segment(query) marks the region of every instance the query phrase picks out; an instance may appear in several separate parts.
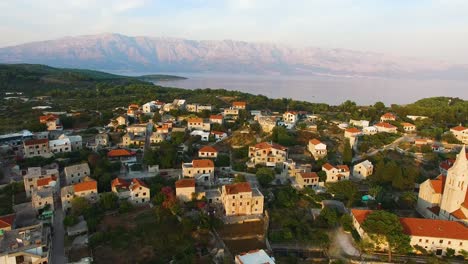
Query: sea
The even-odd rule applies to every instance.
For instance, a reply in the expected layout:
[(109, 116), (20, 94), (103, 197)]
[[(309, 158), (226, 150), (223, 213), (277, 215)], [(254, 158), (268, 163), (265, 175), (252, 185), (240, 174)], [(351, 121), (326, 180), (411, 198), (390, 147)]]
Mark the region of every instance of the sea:
[(155, 84), (168, 87), (175, 87), (189, 89), (201, 89), (205, 88), (233, 90), (255, 94), (260, 94), (272, 98), (288, 98), (316, 103), (326, 103), (332, 105), (338, 105), (347, 100), (353, 101), (360, 105), (371, 105), (379, 101), (387, 105), (394, 104), (408, 104), (423, 98), (440, 96), (457, 97), (468, 101), (468, 81), (428, 79), (397, 79), (366, 77), (344, 76), (315, 75), (311, 76), (277, 75), (222, 74), (212, 73), (194, 73), (172, 72), (167, 74), (181, 76), (188, 79), (164, 81), (156, 81)]

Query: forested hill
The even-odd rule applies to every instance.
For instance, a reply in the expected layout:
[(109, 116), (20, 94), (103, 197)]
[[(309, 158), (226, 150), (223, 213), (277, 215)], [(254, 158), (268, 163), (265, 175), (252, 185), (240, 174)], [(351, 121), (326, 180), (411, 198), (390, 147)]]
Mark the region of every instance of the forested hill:
[(93, 88), (99, 83), (103, 84), (118, 85), (141, 84), (146, 83), (146, 81), (181, 79), (184, 77), (168, 75), (159, 75), (157, 74), (131, 77), (112, 74), (98, 71), (82, 69), (78, 69), (56, 68), (44, 65), (36, 64), (0, 64), (0, 91), (4, 91), (31, 92), (38, 89), (77, 88)]

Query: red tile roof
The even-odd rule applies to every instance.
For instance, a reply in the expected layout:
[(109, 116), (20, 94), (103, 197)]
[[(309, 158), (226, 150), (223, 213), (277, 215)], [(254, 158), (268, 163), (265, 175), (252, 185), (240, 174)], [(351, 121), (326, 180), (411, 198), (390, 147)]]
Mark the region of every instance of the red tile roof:
[(450, 169), (453, 165), (455, 161), (456, 160), (450, 159), (446, 159), (448, 160), (442, 161), (439, 165), (439, 167), (445, 170), (446, 170)]
[(139, 179), (134, 178), (133, 180), (132, 178), (132, 184), (134, 185), (131, 185), (132, 190), (136, 190), (134, 189), (141, 187), (148, 188), (148, 186), (144, 182)]
[(8, 215), (0, 216), (0, 229), (7, 228), (12, 226), (15, 219), (16, 214), (10, 214)]
[(305, 179), (306, 178), (318, 178), (318, 177), (317, 173), (313, 172), (302, 172), (304, 173), (300, 173), (301, 177)]
[(107, 154), (108, 157), (118, 157), (127, 156), (131, 156), (135, 155), (135, 153), (127, 150), (125, 149), (116, 149), (109, 151)]
[(223, 115), (210, 115), (210, 119), (219, 119), (217, 120), (221, 119), (222, 120), (223, 119)]
[(58, 115), (50, 114), (48, 115), (40, 116), (39, 119), (40, 123), (44, 123), (48, 121), (54, 121), (60, 117)]
[(464, 225), (460, 223), (455, 221), (437, 220), (433, 219), (411, 218), (400, 218), (400, 221), (404, 229), (405, 233), (411, 236), (422, 236), (440, 238), (447, 238), (464, 240), (468, 240), (468, 229)]
[(206, 146), (202, 147), (199, 151), (200, 152), (211, 152), (216, 153), (218, 152), (214, 147), (210, 146)]
[(309, 140), (309, 144), (310, 143), (314, 145), (317, 145), (321, 143), (323, 143), (319, 140), (314, 138), (314, 139)]
[(250, 184), (251, 183), (245, 182), (240, 182), (242, 183), (238, 183), (226, 185), (224, 186), (227, 194), (237, 194), (243, 192), (252, 192), (252, 190)]
[(244, 107), (246, 106), (246, 102), (242, 101), (236, 101), (231, 103), (233, 104), (231, 105), (236, 106)]
[(464, 220), (468, 218), (467, 217), (463, 212), (461, 208), (451, 213), (451, 215), (460, 220)]
[(193, 179), (181, 179), (175, 182), (176, 189), (177, 188), (185, 188), (190, 187), (194, 188), (195, 186), (195, 179), (191, 178)]
[(381, 116), (381, 118), (392, 119), (396, 119), (396, 116), (394, 114), (390, 113), (385, 113), (385, 114)]
[(443, 193), (444, 188), (445, 184), (446, 176), (442, 175), (440, 175), (435, 179), (430, 181), (432, 187), (436, 193), (441, 194)]
[(187, 122), (190, 123), (203, 123), (203, 119), (201, 118), (189, 118)]
[(366, 218), (371, 212), (372, 214), (372, 210), (354, 209), (352, 209), (351, 212), (352, 214), (359, 224), (362, 224)]
[(337, 165), (337, 168), (343, 170), (347, 172), (348, 170), (349, 172), (349, 167), (346, 165)]
[(226, 132), (218, 131), (211, 131), (211, 134), (216, 135), (222, 135), (226, 134)]
[(416, 125), (410, 123), (404, 122), (400, 124), (402, 124), (402, 126), (407, 127), (411, 127)]
[(350, 128), (349, 128), (345, 130), (346, 132), (351, 133), (361, 133), (361, 130), (358, 129), (354, 127)]
[(334, 167), (334, 166), (328, 163), (326, 163), (321, 166), (327, 170), (331, 170), (336, 167)]
[(92, 181), (86, 181), (73, 185), (73, 188), (75, 193), (80, 192), (92, 190), (96, 190), (97, 192), (97, 182), (94, 180), (90, 180)]
[(56, 181), (56, 177), (55, 177), (51, 176), (53, 177), (49, 177), (38, 179), (37, 182), (37, 186), (40, 187), (50, 185), (48, 184), (52, 181)]
[(287, 148), (283, 146), (278, 144), (265, 142), (262, 142), (255, 145), (255, 148), (260, 149), (265, 149), (272, 148), (282, 150), (287, 150)]
[(199, 168), (214, 167), (214, 164), (212, 160), (206, 159), (200, 159), (196, 160), (193, 160), (192, 162), (192, 166), (195, 168)]
[(32, 145), (45, 144), (49, 142), (49, 140), (47, 139), (29, 139), (31, 140), (26, 140), (24, 141), (24, 145), (28, 146)]
[(123, 187), (127, 188), (130, 184), (129, 182), (123, 179), (118, 178), (114, 178), (116, 179), (112, 180), (111, 184), (111, 188), (119, 187)]
[(382, 127), (390, 129), (391, 128), (396, 128), (396, 127), (388, 123), (384, 122), (381, 122), (377, 124), (374, 126)]
[(457, 126), (453, 128), (450, 129), (452, 130), (459, 131), (463, 131), (467, 129), (468, 129), (468, 128), (461, 126)]

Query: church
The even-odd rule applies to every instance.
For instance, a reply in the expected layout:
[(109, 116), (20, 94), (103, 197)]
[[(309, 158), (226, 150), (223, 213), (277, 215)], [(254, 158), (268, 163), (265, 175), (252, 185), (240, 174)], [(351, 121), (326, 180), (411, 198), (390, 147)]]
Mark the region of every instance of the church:
[(420, 185), (417, 204), (417, 211), (426, 218), (456, 221), (461, 222), (467, 226), (468, 226), (468, 194), (467, 190), (468, 180), (468, 161), (465, 146), (463, 146), (451, 168), (449, 168), (446, 175), (441, 174), (436, 179), (428, 179)]

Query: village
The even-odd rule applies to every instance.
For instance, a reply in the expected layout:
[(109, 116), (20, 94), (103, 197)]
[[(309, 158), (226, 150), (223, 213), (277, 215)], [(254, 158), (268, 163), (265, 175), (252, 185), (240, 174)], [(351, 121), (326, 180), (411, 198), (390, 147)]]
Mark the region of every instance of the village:
[[(79, 114), (42, 109), (36, 121), (43, 131), (33, 132), (26, 130), (0, 136), (0, 150), (2, 154), (2, 204), (0, 220), (0, 263), (119, 263), (119, 258), (141, 263), (158, 255), (162, 263), (249, 263), (291, 263), (293, 258), (321, 262), (344, 259), (390, 262), (422, 261), (427, 263), (436, 259), (448, 259), (453, 263), (462, 263), (468, 259), (468, 153), (465, 147), (468, 142), (468, 128), (457, 124), (436, 138), (419, 131), (431, 118), (426, 116), (398, 115), (387, 108), (381, 108), (379, 120), (343, 120), (332, 115), (290, 109), (280, 112), (254, 108), (241, 98), (223, 98), (225, 106), (221, 108), (184, 99), (175, 99), (169, 103), (157, 100), (115, 108), (108, 125), (74, 129), (64, 128), (63, 123)], [(375, 225), (376, 217), (388, 219), (389, 226)], [(156, 225), (162, 229), (149, 230)]]

